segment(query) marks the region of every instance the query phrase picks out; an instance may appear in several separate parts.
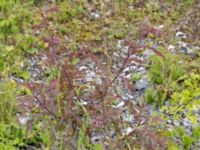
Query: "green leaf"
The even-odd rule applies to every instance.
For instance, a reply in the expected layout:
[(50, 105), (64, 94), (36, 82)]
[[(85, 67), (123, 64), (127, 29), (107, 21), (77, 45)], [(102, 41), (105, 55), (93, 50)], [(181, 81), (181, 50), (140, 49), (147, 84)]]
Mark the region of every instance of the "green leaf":
[(193, 125), (197, 125), (197, 120), (195, 115), (190, 115), (189, 118), (191, 122)]
[(1, 58), (0, 60), (0, 70), (3, 70), (4, 66), (4, 62)]
[(103, 149), (101, 144), (94, 144), (94, 150), (102, 150)]
[(145, 90), (145, 100), (148, 102), (146, 103), (150, 103), (154, 102), (154, 92), (152, 88), (148, 88), (150, 89)]
[(194, 110), (198, 109), (199, 101), (200, 100), (196, 99), (193, 101), (193, 108)]
[(72, 63), (74, 65), (78, 64), (80, 60), (80, 59), (76, 57), (77, 58), (73, 58)]
[(174, 145), (170, 146), (169, 145), (168, 150), (180, 150), (178, 146)]
[(15, 25), (11, 27), (11, 32), (14, 33), (18, 33), (19, 31), (19, 30), (18, 26)]
[(25, 50), (27, 51), (25, 52), (31, 53), (29, 54), (33, 54), (37, 52), (39, 50), (36, 48), (29, 48)]
[(19, 76), (26, 80), (28, 80), (30, 77), (30, 73), (28, 71), (25, 71), (21, 72)]
[(183, 145), (185, 149), (189, 149), (193, 141), (193, 138), (192, 137), (185, 134), (184, 135), (182, 140), (183, 144)]
[(141, 73), (135, 73), (137, 74), (133, 74), (131, 78), (132, 78), (133, 81), (136, 81), (141, 79), (142, 75)]
[(14, 50), (14, 46), (12, 45), (10, 46), (5, 46), (5, 50), (6, 52), (10, 52)]
[(120, 39), (125, 37), (125, 32), (121, 31), (117, 32), (114, 36), (116, 36), (114, 37)]
[(184, 127), (181, 127), (175, 126), (173, 130), (175, 136), (182, 137), (184, 135), (185, 131)]
[(200, 126), (196, 126), (198, 127), (193, 128), (192, 132), (192, 136), (197, 139), (199, 139), (200, 137)]

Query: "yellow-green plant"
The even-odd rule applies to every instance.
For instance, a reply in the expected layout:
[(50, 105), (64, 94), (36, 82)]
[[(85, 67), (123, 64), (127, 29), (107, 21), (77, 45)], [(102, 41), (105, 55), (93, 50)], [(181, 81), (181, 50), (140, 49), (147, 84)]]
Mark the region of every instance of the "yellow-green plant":
[(168, 97), (173, 89), (172, 88), (173, 84), (177, 82), (186, 72), (186, 66), (183, 66), (183, 64), (179, 64), (180, 59), (181, 58), (173, 54), (167, 53), (165, 54), (166, 58), (167, 59), (163, 59), (155, 55), (151, 56), (149, 59), (149, 65), (147, 65), (147, 69), (148, 71), (147, 73), (149, 81), (154, 85), (145, 91), (145, 97), (148, 103), (155, 103), (155, 105), (160, 106), (161, 106), (165, 103), (164, 102)]
[(189, 149), (192, 143), (196, 146), (200, 136), (199, 133), (200, 129), (198, 123), (197, 125), (197, 120), (196, 111), (197, 113), (199, 107), (200, 93), (200, 75), (198, 74), (191, 73), (185, 77), (185, 80), (181, 83), (180, 84), (181, 88), (172, 94), (171, 98), (169, 101), (169, 105), (163, 106), (161, 107), (161, 111), (163, 114), (163, 119), (167, 121), (168, 120), (177, 120), (180, 122), (183, 118), (183, 116), (189, 120), (192, 125), (192, 135), (188, 135), (185, 131), (184, 127), (175, 126), (172, 131), (169, 131), (169, 137), (172, 138), (177, 137), (181, 139), (182, 143), (184, 149)]

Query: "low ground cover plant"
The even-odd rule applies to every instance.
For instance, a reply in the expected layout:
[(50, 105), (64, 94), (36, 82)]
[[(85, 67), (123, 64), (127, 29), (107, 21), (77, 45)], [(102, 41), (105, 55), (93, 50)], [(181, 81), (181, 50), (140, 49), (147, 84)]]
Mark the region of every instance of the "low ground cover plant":
[[(130, 58), (130, 55), (137, 52), (137, 46), (129, 45), (130, 49), (126, 57), (123, 61), (122, 66), (117, 70), (112, 70), (112, 74), (110, 74), (109, 66), (103, 62), (103, 58), (98, 57), (87, 48), (82, 49), (76, 52), (69, 53), (62, 64), (60, 64), (60, 72), (58, 77), (51, 80), (49, 84), (39, 84), (29, 83), (25, 85), (32, 91), (32, 94), (24, 97), (18, 100), (19, 108), (22, 108), (23, 115), (24, 114), (30, 113), (32, 118), (31, 121), (41, 121), (45, 123), (45, 125), (49, 127), (50, 133), (46, 133), (50, 138), (51, 143), (48, 143), (49, 148), (56, 144), (52, 141), (58, 141), (60, 147), (64, 148), (69, 147), (69, 149), (82, 149), (96, 147), (97, 145), (93, 143), (92, 139), (95, 134), (102, 136), (101, 141), (97, 142), (99, 144), (110, 149), (133, 147), (140, 147), (140, 144), (149, 149), (157, 147), (165, 147), (165, 140), (162, 136), (162, 132), (152, 131), (148, 123), (150, 120), (148, 119), (149, 115), (145, 110), (145, 102), (143, 101), (140, 106), (138, 106), (129, 100), (122, 97), (114, 90), (116, 86), (116, 82), (124, 82), (125, 86), (130, 92), (134, 92), (130, 85), (129, 81), (127, 79), (123, 79), (120, 75), (127, 64), (131, 61), (143, 62), (141, 60)], [(85, 61), (93, 62), (97, 66), (98, 72), (94, 81), (85, 81), (84, 72), (81, 71), (76, 67)], [(123, 102), (127, 109), (126, 113), (130, 114), (135, 123), (134, 124), (129, 121), (125, 121), (123, 117), (123, 110), (114, 105), (113, 101)], [(66, 136), (60, 139), (59, 134), (66, 134)], [(74, 58), (80, 60), (74, 64)], [(129, 128), (129, 133), (125, 130)], [(150, 140), (153, 136), (154, 140)]]
[[(34, 0), (0, 0), (0, 7), (0, 125), (0, 149), (81, 149), (92, 149), (96, 150), (107, 149), (167, 149), (171, 150), (182, 149), (198, 149), (199, 133), (198, 117), (200, 85), (199, 69), (199, 49), (194, 47), (188, 48), (181, 46), (172, 51), (169, 50), (168, 45), (177, 45), (177, 43), (190, 43), (193, 39), (195, 44), (198, 44), (198, 35), (189, 36), (192, 39), (179, 38), (174, 38), (180, 22), (190, 22), (197, 15), (195, 22), (198, 22), (198, 2), (194, 0), (164, 1), (138, 1), (134, 0), (116, 1), (100, 1), (78, 0), (73, 1), (63, 0), (48, 1)], [(147, 76), (148, 87), (144, 91), (144, 97), (140, 97), (136, 101), (135, 94), (139, 92), (134, 87), (135, 83), (143, 79), (143, 72), (130, 73), (130, 79), (123, 76), (130, 64), (136, 64), (145, 68), (145, 72)], [(195, 33), (198, 29), (198, 24), (190, 28), (185, 27), (182, 23), (180, 30)], [(42, 78), (34, 77), (32, 70), (37, 70)], [(190, 123), (190, 129), (183, 125), (186, 118)], [(142, 55), (147, 51), (154, 52), (147, 57)], [(173, 122), (173, 126), (170, 126), (169, 121)], [(34, 61), (40, 61), (36, 66)], [(187, 14), (192, 17), (188, 19)], [(119, 49), (123, 52), (118, 53)]]

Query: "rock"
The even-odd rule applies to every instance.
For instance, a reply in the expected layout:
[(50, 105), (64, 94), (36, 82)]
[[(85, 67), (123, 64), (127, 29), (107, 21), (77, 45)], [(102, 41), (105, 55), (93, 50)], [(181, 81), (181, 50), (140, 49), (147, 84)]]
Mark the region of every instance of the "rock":
[(127, 53), (128, 53), (129, 48), (130, 47), (126, 46), (122, 48), (122, 52)]
[(162, 24), (158, 26), (153, 27), (159, 30), (162, 30), (164, 27), (164, 25)]
[(25, 82), (25, 80), (14, 76), (11, 76), (10, 79), (14, 80), (19, 83), (21, 83)]
[(194, 53), (193, 49), (190, 47), (188, 47), (187, 50), (187, 54), (191, 55), (192, 54)]
[(192, 135), (191, 129), (189, 128), (185, 128), (185, 132), (189, 135)]
[(175, 126), (179, 126), (180, 125), (180, 121), (178, 120), (174, 120), (173, 123)]
[(123, 48), (122, 47), (123, 40), (119, 40), (117, 43), (116, 48), (121, 49), (119, 48)]
[(102, 135), (96, 135), (92, 137), (91, 141), (94, 143), (100, 141), (102, 139), (103, 139), (104, 136)]
[(126, 130), (126, 134), (127, 134), (131, 133), (134, 129), (130, 128), (129, 126)]
[(150, 56), (154, 54), (155, 53), (150, 50), (147, 50), (143, 52), (143, 54), (144, 58), (148, 58)]
[(187, 43), (180, 41), (179, 40), (177, 44), (181, 47), (187, 47)]
[(190, 126), (190, 122), (188, 118), (184, 118), (183, 120), (182, 118), (182, 125), (186, 127), (189, 127)]
[(100, 17), (100, 13), (98, 12), (93, 12), (92, 11), (91, 16), (96, 19)]
[(183, 53), (187, 53), (187, 48), (182, 46), (181, 49), (181, 50)]
[(121, 101), (116, 107), (117, 108), (123, 107), (125, 103), (123, 102), (125, 101)]
[(148, 82), (146, 78), (146, 76), (143, 76), (141, 79), (135, 82), (135, 89), (139, 91), (144, 89), (148, 86)]
[(175, 46), (171, 45), (168, 46), (168, 51), (172, 52), (173, 54), (175, 51)]
[(183, 38), (187, 38), (186, 34), (182, 32), (178, 31), (176, 34), (177, 37)]
[(30, 116), (26, 116), (24, 117), (20, 116), (18, 119), (21, 125), (26, 125), (29, 120), (31, 120), (31, 117)]
[[(146, 71), (144, 67), (139, 67), (137, 70), (140, 72), (145, 72)], [(145, 78), (146, 78), (146, 77), (145, 76)]]
[(83, 71), (84, 69), (84, 71), (88, 69), (89, 68), (85, 66), (81, 66), (79, 69), (79, 71)]
[(167, 120), (167, 124), (172, 124), (172, 121), (171, 120)]

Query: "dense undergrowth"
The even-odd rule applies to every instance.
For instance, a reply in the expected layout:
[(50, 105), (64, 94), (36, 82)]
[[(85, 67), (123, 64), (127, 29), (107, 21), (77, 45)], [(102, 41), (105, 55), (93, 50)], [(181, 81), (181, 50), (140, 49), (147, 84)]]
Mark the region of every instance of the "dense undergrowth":
[[(0, 108), (0, 149), (58, 149), (62, 150), (69, 149), (92, 149), (96, 150), (107, 149), (167, 149), (171, 150), (186, 149), (198, 149), (198, 143), (200, 136), (200, 130), (198, 117), (195, 112), (199, 112), (200, 88), (200, 69), (199, 36), (197, 32), (200, 24), (190, 24), (199, 20), (199, 0), (160, 1), (130, 0), (118, 1), (57, 0), (53, 1), (29, 0), (0, 0), (0, 6)], [(124, 89), (133, 96), (135, 92), (133, 81), (140, 80), (140, 75), (132, 73), (132, 80), (123, 77), (121, 73), (132, 63), (137, 63), (146, 68), (149, 85), (137, 103), (134, 97), (126, 98), (122, 95)], [(42, 79), (36, 80), (32, 78), (29, 61), (32, 57), (42, 58), (39, 63), (39, 67), (46, 67), (40, 72)], [(175, 120), (180, 122), (184, 117), (191, 122), (191, 133), (187, 132), (184, 126), (174, 124), (171, 128), (168, 124), (169, 120)], [(117, 50), (116, 46), (120, 40), (127, 49), (126, 53), (117, 60), (112, 57)], [(83, 66), (91, 63), (96, 75), (92, 80), (88, 80), (87, 73)], [(180, 41), (195, 45), (189, 49), (179, 46)], [(188, 38), (175, 36), (177, 31), (187, 32)], [(146, 50), (154, 53), (144, 59), (140, 57)], [(176, 45), (172, 52), (170, 45)], [(93, 140), (96, 136), (100, 137), (97, 141)], [(118, 67), (113, 67), (116, 63), (120, 63)], [(181, 22), (187, 22), (185, 27)], [(124, 107), (119, 107), (122, 102)]]

